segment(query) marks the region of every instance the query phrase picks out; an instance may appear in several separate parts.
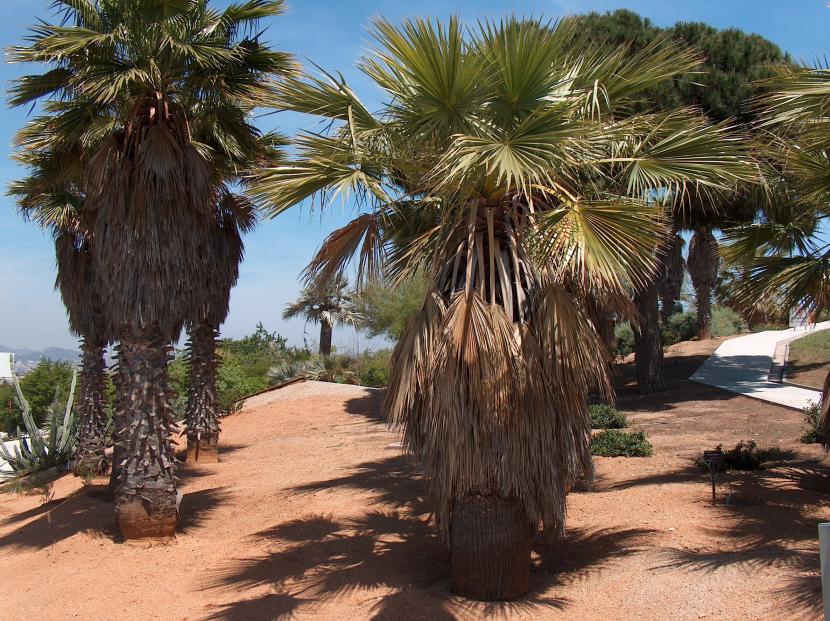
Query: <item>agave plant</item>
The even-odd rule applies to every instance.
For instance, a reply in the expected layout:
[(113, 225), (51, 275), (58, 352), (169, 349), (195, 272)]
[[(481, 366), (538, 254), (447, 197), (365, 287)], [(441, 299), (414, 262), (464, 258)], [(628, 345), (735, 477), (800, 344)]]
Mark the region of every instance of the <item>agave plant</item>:
[(66, 404), (62, 408), (59, 402), (57, 389), (53, 404), (49, 407), (45, 430), (38, 428), (31, 413), (29, 405), (23, 393), (12, 364), (12, 381), (26, 430), (25, 436), (18, 426), (17, 433), (18, 441), (11, 451), (0, 441), (0, 458), (8, 464), (15, 475), (22, 475), (54, 467), (65, 467), (70, 461), (76, 451), (78, 432), (73, 409), (77, 373), (73, 372)]
[(654, 190), (682, 200), (692, 191), (726, 187), (751, 174), (741, 143), (723, 126), (713, 126), (691, 110), (635, 114), (630, 106), (640, 91), (697, 66), (698, 58), (688, 49), (656, 45), (634, 54), (593, 49), (570, 19), (554, 25), (532, 20), (485, 23), (468, 33), (454, 17), (447, 23), (407, 20), (399, 29), (381, 19), (374, 24), (375, 49), (359, 66), (388, 96), (378, 114), (371, 113), (343, 80), (332, 75), (288, 80), (279, 90), (277, 106), (323, 117), (332, 130), (325, 134), (305, 133), (296, 138), (296, 160), (260, 172), (254, 193), (274, 215), (316, 194), (324, 205), (336, 194), (355, 194), (365, 208), (351, 223), (331, 234), (306, 271), (309, 282), (328, 282), (356, 258), (357, 285), (376, 277), (392, 280), (421, 271), (429, 280), (424, 302), (396, 346), (384, 408), (389, 420), (402, 429), (404, 443), (426, 470), (438, 524), (450, 541), (453, 590), (480, 599), (511, 599), (527, 591), (532, 533), (539, 526), (555, 534), (564, 528), (566, 491), (578, 479), (592, 477), (587, 396), (590, 390), (610, 391), (607, 360), (588, 305), (590, 298), (619, 296), (653, 278), (655, 242), (668, 236)]

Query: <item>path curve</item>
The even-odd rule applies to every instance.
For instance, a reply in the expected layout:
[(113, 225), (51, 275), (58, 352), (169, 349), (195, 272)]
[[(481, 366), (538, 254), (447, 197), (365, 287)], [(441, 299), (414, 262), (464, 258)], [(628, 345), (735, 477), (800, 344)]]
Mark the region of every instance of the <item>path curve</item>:
[(799, 410), (807, 406), (809, 402), (819, 403), (821, 395), (820, 391), (769, 381), (769, 373), (776, 347), (779, 342), (792, 339), (792, 337), (810, 334), (818, 330), (830, 329), (830, 320), (817, 324), (809, 330), (799, 329), (773, 330), (749, 334), (731, 339), (721, 344), (718, 348), (690, 378), (694, 381), (713, 386), (735, 393)]

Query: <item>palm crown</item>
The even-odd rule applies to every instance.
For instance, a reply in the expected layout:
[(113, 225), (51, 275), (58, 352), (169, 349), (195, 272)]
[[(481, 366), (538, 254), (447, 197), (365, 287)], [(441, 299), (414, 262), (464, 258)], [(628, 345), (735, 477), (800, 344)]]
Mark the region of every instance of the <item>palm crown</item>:
[(306, 272), (309, 280), (332, 278), (355, 257), (359, 279), (378, 273), (387, 278), (424, 269), (431, 282), (424, 305), (398, 344), (385, 405), (392, 420), (403, 425), (405, 442), (426, 464), (442, 525), (449, 525), (453, 502), (476, 490), (519, 499), (529, 518), (555, 530), (562, 527), (565, 489), (573, 480), (591, 472), (585, 399), (589, 386), (609, 387), (597, 337), (583, 303), (588, 294), (611, 293), (651, 276), (653, 249), (663, 235), (659, 198), (705, 194), (754, 175), (738, 140), (723, 126), (711, 126), (689, 109), (666, 114), (634, 114), (629, 105), (639, 91), (696, 65), (692, 51), (658, 44), (628, 58), (624, 52), (600, 54), (581, 42), (569, 20), (552, 25), (532, 20), (482, 24), (467, 37), (455, 18), (445, 24), (408, 20), (399, 29), (379, 19), (372, 30), (377, 45), (359, 67), (388, 94), (380, 112), (372, 115), (343, 80), (330, 75), (289, 80), (278, 91), (277, 106), (330, 119), (336, 128), (326, 134), (305, 133), (296, 138), (297, 160), (263, 171), (254, 181), (255, 193), (275, 214), (309, 197), (355, 193), (366, 210), (326, 240)]

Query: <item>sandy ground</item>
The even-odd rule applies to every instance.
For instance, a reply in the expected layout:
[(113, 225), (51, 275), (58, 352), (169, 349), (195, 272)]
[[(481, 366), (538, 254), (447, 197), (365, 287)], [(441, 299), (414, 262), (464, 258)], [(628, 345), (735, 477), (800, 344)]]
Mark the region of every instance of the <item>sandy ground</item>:
[[(260, 620), (285, 619), (338, 620), (566, 619), (570, 620), (819, 619), (817, 521), (830, 517), (830, 474), (818, 448), (798, 444), (802, 422), (798, 413), (681, 380), (717, 345), (705, 341), (675, 348), (667, 360), (670, 377), (680, 382), (673, 391), (649, 397), (634, 396), (630, 364), (619, 367), (620, 405), (651, 438), (656, 454), (648, 459), (598, 458), (595, 490), (570, 494), (567, 536), (563, 541), (537, 543), (530, 596), (519, 602), (487, 605), (468, 602), (448, 592), (448, 554), (430, 524), (420, 479), (379, 416), (379, 392), (355, 387), (313, 383), (298, 384), (253, 398), (240, 413), (224, 420), (220, 464), (181, 467), (182, 529), (174, 542), (162, 545), (120, 543), (111, 507), (95, 485), (85, 487), (68, 475), (54, 483), (54, 499), (47, 503), (38, 495), (0, 494), (0, 619), (179, 620)], [(689, 459), (702, 449), (749, 439), (794, 450), (793, 458), (758, 473), (724, 475), (718, 488), (719, 504), (711, 506), (708, 478), (692, 467)]]

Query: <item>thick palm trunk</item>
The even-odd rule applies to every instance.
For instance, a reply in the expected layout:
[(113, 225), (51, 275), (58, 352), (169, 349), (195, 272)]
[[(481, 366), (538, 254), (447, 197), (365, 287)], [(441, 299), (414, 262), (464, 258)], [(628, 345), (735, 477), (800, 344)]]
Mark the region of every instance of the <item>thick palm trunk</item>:
[(658, 322), (658, 285), (653, 282), (635, 293), (634, 300), (639, 316), (639, 326), (634, 331), (636, 372), (639, 393), (648, 394), (665, 390), (668, 388), (664, 375), (662, 345)]
[(186, 411), (187, 437), (188, 448), (186, 460), (218, 462), (218, 444), (220, 431), (216, 382), (217, 359), (216, 354), (216, 340), (219, 330), (208, 324), (203, 322), (193, 327), (190, 336), (190, 386)]
[(325, 357), (331, 354), (333, 328), (331, 323), (325, 319), (321, 320), (320, 343), (319, 353)]
[(77, 476), (82, 476), (107, 473), (109, 463), (105, 452), (106, 444), (105, 385), (104, 345), (85, 338), (82, 343), (82, 366), (80, 376), (80, 387), (78, 407), (79, 416), (78, 447), (72, 468)]
[(170, 441), (172, 413), (169, 403), (167, 380), (167, 366), (170, 348), (155, 329), (133, 329), (125, 330), (119, 345), (119, 367), (124, 386), (125, 400), (118, 405), (124, 407), (124, 426), (122, 438), (124, 462), (119, 476), (116, 500), (116, 512), (120, 529), (125, 539), (173, 536), (178, 519), (177, 496), (174, 474), (174, 458)]
[(516, 500), (493, 496), (471, 495), (455, 501), (453, 509), (451, 531), (451, 574), (452, 590), (462, 596), (485, 601), (512, 600), (524, 596), (528, 590), (533, 532), (533, 526), (521, 504)]

